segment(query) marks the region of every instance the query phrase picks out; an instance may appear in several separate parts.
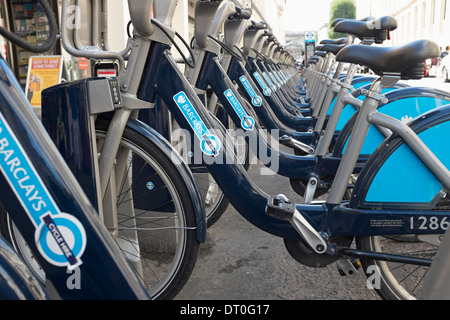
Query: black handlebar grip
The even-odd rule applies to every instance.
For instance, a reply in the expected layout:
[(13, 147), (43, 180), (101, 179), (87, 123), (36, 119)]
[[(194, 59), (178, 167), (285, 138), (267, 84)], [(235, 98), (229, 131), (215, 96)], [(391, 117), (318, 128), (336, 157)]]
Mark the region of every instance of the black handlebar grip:
[(266, 29), (267, 27), (267, 25), (263, 22), (258, 22), (252, 21), (252, 25), (251, 28), (255, 30), (259, 30)]
[(243, 20), (247, 20), (251, 18), (252, 14), (252, 10), (251, 8), (247, 8), (243, 10), (242, 9), (241, 16), (241, 17)]

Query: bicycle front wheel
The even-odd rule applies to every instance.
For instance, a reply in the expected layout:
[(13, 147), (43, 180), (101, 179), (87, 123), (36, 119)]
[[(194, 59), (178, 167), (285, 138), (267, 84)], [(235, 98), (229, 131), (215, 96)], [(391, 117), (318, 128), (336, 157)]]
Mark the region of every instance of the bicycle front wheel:
[[(121, 250), (142, 281), (152, 298), (163, 300), (174, 298), (185, 285), (195, 265), (198, 253), (199, 243), (196, 237), (196, 219), (190, 194), (185, 183), (179, 176), (174, 164), (152, 142), (127, 127), (121, 140), (119, 154), (123, 156), (116, 160), (116, 164), (103, 205), (103, 221)], [(46, 283), (46, 276), (24, 239), (4, 209), (0, 205), (0, 221), (1, 233), (12, 245), (42, 282)], [(97, 144), (100, 153), (109, 123), (104, 119), (97, 121)]]
[[(115, 196), (111, 197), (116, 209), (105, 213), (112, 222), (104, 222), (124, 254), (140, 277), (154, 299), (173, 299), (187, 282), (196, 262), (199, 248), (199, 242), (196, 237), (196, 219), (190, 194), (185, 183), (179, 175), (174, 163), (161, 152), (159, 148), (145, 137), (127, 127), (121, 141), (119, 153), (121, 158), (116, 160), (116, 165), (114, 173)], [(100, 120), (96, 125), (98, 149), (100, 153), (109, 122)]]

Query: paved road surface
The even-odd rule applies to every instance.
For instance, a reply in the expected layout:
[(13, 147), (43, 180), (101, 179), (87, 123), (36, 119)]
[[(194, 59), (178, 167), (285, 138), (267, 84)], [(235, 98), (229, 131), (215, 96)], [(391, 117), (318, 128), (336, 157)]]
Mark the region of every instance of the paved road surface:
[[(209, 229), (207, 241), (202, 247), (196, 267), (186, 286), (176, 299), (187, 300), (379, 300), (378, 295), (372, 290), (367, 289), (365, 277), (361, 269), (356, 278), (341, 277), (333, 264), (324, 269), (317, 269), (305, 267), (294, 260), (285, 249), (282, 239), (270, 235), (253, 226), (248, 222), (230, 206), (221, 219)], [(291, 199), (299, 199), (291, 189), (288, 179), (279, 176), (263, 177), (259, 175), (260, 166), (256, 165), (250, 169), (250, 173), (255, 182), (266, 192), (275, 195), (283, 192)]]

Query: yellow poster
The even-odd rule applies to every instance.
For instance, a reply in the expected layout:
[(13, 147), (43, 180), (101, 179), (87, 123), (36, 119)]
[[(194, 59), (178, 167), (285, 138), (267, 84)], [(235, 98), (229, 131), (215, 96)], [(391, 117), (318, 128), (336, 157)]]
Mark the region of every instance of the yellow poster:
[(45, 89), (60, 83), (62, 71), (63, 61), (62, 56), (38, 56), (30, 58), (25, 92), (32, 107), (41, 107), (41, 92)]

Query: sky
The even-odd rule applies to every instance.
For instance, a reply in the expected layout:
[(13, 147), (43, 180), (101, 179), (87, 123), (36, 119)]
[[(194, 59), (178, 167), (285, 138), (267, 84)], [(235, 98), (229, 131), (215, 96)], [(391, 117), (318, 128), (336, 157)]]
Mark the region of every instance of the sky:
[(287, 0), (284, 15), (285, 26), (287, 31), (302, 31), (317, 30), (329, 21), (329, 11), (332, 0), (316, 0), (312, 1), (300, 0)]

